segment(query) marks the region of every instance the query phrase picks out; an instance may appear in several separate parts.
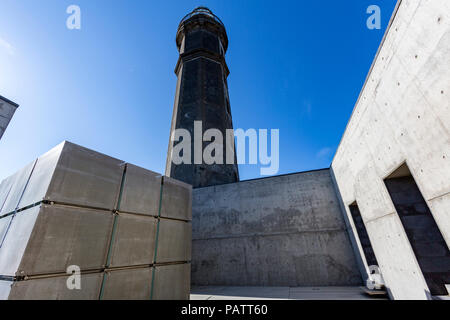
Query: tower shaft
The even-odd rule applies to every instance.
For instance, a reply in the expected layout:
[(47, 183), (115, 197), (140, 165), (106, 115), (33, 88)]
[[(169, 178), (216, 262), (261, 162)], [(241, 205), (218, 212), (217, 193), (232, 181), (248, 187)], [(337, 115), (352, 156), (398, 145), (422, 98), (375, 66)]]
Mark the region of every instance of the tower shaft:
[[(207, 8), (199, 7), (183, 19), (179, 26), (176, 39), (180, 55), (175, 71), (178, 78), (176, 92), (166, 168), (166, 175), (190, 184), (195, 188), (236, 182), (240, 179), (234, 153), (234, 138), (232, 146), (226, 144), (226, 129), (233, 129), (228, 90), (227, 79), (229, 72), (225, 59), (228, 41), (225, 29), (221, 21)], [(200, 152), (194, 149), (194, 139), (204, 141), (199, 135), (198, 129), (194, 130), (196, 120), (201, 122), (201, 136), (207, 129), (218, 129), (221, 133), (223, 138), (222, 151), (223, 159), (220, 163), (206, 164), (203, 158), (200, 163), (194, 159), (195, 152)], [(186, 129), (191, 135), (191, 163), (176, 164), (172, 161), (174, 156), (174, 146), (182, 142), (172, 141), (176, 129)], [(234, 160), (231, 165), (226, 163), (227, 148), (231, 148)], [(211, 142), (203, 141), (202, 146), (202, 154), (205, 147)]]

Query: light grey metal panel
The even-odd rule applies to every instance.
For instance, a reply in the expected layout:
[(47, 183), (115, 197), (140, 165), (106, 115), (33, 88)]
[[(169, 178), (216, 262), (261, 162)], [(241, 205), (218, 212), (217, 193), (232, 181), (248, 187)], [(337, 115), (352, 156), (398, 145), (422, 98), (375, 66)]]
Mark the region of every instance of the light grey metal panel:
[(3, 240), (8, 230), (8, 228), (13, 217), (11, 216), (13, 215), (11, 215), (1, 218), (0, 219), (0, 247), (1, 247)]
[(71, 143), (66, 141), (46, 196), (46, 200), (70, 204), (100, 208), (112, 210), (114, 208), (119, 191), (124, 167), (121, 161)]
[(8, 300), (13, 282), (11, 281), (6, 281), (0, 280), (0, 300)]
[(0, 115), (0, 127), (2, 128), (6, 128), (8, 125), (10, 121), (10, 118), (7, 118)]
[(0, 216), (3, 215), (2, 212), (5, 202), (8, 197), (11, 190), (12, 185), (14, 181), (14, 177), (16, 177), (13, 175), (3, 180), (0, 185)]
[(106, 274), (102, 299), (105, 300), (149, 300), (151, 292), (152, 268), (140, 268), (138, 269), (127, 269), (108, 272)]
[(162, 218), (160, 221), (158, 242), (158, 246), (156, 262), (159, 263), (175, 262), (190, 261), (191, 257), (192, 227), (191, 223), (175, 220), (171, 220)]
[(122, 196), (119, 211), (146, 214), (157, 216), (158, 214), (160, 197), (161, 181), (162, 177), (161, 175), (145, 169), (129, 164), (127, 166), (127, 171), (125, 176)]
[(162, 197), (161, 212), (161, 216), (164, 217), (185, 220), (192, 220), (192, 186), (177, 180), (168, 177), (164, 177), (163, 193)]
[(155, 272), (155, 277), (153, 285), (153, 293), (152, 300), (189, 300), (190, 292), (190, 264), (180, 264), (178, 265), (157, 266)]
[(11, 188), (2, 209), (1, 213), (2, 215), (7, 214), (14, 211), (17, 207), (21, 198), (29, 178), (31, 174), (34, 167), (36, 161), (32, 162), (14, 174), (11, 178)]
[(120, 214), (117, 218), (117, 224), (112, 247), (112, 251), (110, 267), (115, 267), (134, 266), (148, 264), (153, 264), (156, 232), (157, 219), (153, 217), (133, 215), (129, 214)]
[(12, 103), (7, 102), (0, 98), (0, 116), (3, 117), (10, 119), (12, 118), (17, 108), (18, 107), (11, 104)]
[(103, 211), (55, 205), (43, 205), (40, 212), (29, 240), (18, 271), (20, 275), (39, 275), (66, 272), (68, 266), (77, 265), (83, 270), (89, 270), (100, 269), (104, 267), (113, 223), (113, 213)]
[(64, 142), (63, 142), (43, 155), (38, 158), (34, 169), (24, 193), (22, 198), (19, 203), (18, 207), (21, 208), (25, 207), (43, 200), (44, 198), (52, 178), (59, 158), (62, 150), (64, 146)]
[(70, 290), (67, 285), (68, 276), (63, 276), (47, 278), (43, 278), (16, 282), (13, 284), (9, 298), (11, 300), (97, 300), (99, 296), (102, 279), (102, 273), (95, 273), (91, 274), (81, 274), (81, 290)]
[[(17, 271), (28, 243), (37, 218), (40, 210), (40, 206), (36, 206), (27, 210), (20, 212), (15, 215), (1, 248), (0, 249), (0, 275), (7, 276), (16, 276)], [(40, 258), (45, 260), (46, 258)]]
[(8, 101), (0, 96), (0, 140), (2, 136), (15, 112), (17, 108), (17, 105), (13, 105), (8, 99)]

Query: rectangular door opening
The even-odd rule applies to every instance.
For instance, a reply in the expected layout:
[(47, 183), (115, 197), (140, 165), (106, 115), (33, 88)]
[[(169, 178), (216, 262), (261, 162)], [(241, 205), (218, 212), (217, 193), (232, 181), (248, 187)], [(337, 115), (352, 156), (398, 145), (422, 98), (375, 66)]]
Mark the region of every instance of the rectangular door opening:
[(349, 207), (356, 230), (358, 239), (359, 238), (367, 263), (369, 267), (374, 265), (379, 266), (375, 255), (365, 226), (356, 201), (349, 206)]
[(398, 214), (429, 289), (432, 295), (448, 295), (445, 284), (450, 284), (450, 251), (435, 221), (431, 212), (418, 187), (406, 163), (384, 180), (385, 184)]

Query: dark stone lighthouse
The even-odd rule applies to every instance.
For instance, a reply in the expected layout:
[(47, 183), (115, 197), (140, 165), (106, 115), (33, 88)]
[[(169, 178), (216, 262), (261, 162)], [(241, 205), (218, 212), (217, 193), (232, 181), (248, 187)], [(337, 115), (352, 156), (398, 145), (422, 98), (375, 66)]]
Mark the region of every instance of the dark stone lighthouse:
[[(224, 24), (208, 8), (198, 7), (182, 19), (177, 31), (176, 42), (180, 55), (175, 70), (178, 79), (171, 128), (171, 138), (176, 129), (186, 129), (191, 135), (191, 162), (174, 163), (173, 159), (175, 151), (174, 147), (185, 139), (170, 139), (166, 168), (166, 175), (185, 182), (196, 188), (235, 182), (239, 181), (238, 169), (234, 149), (234, 137), (231, 145), (226, 143), (226, 131), (233, 128), (228, 91), (227, 79), (229, 72), (225, 59), (225, 55), (228, 45), (228, 40)], [(217, 153), (222, 161), (216, 161), (211, 164), (207, 164), (199, 152), (216, 139), (212, 138), (208, 141), (203, 141), (202, 136), (209, 129), (216, 129), (222, 133), (223, 140), (218, 142), (222, 151)], [(229, 155), (227, 160), (227, 152), (232, 154), (232, 162)], [(200, 144), (193, 141), (197, 139)]]

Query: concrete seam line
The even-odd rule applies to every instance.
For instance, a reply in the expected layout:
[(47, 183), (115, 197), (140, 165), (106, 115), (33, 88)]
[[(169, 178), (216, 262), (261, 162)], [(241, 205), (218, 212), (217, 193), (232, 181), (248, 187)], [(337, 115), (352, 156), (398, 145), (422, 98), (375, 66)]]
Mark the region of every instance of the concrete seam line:
[(387, 214), (385, 214), (381, 216), (365, 221), (365, 222), (363, 220), (363, 223), (369, 223), (376, 221), (383, 218), (397, 213), (396, 211), (392, 212), (391, 212)]
[[(105, 269), (109, 267), (111, 261), (112, 249), (113, 244), (115, 239), (115, 235), (117, 228), (117, 224), (118, 216), (117, 212), (114, 212), (113, 225), (109, 244), (107, 254)], [(117, 210), (121, 209), (120, 208), (123, 193), (124, 185), (125, 178), (127, 170), (127, 164), (125, 164), (122, 176), (118, 201), (117, 206)], [(104, 294), (104, 290), (106, 278), (106, 272), (105, 270), (103, 277), (99, 296), (99, 300), (102, 300)]]
[(428, 201), (430, 202), (442, 197), (444, 197), (450, 194), (450, 192), (447, 192), (438, 196), (436, 196), (427, 200)]
[(305, 234), (317, 233), (338, 232), (345, 232), (348, 230), (345, 228), (341, 228), (339, 229), (327, 229), (308, 231), (307, 230), (290, 232), (269, 233), (265, 234), (250, 234), (230, 235), (226, 235), (213, 237), (201, 238), (194, 238), (191, 240), (203, 240), (224, 239), (238, 238), (249, 237), (261, 237), (280, 236), (284, 235)]
[[(154, 259), (153, 264), (156, 264), (159, 235), (160, 223), (161, 211), (163, 194), (164, 178), (162, 175), (161, 179), (160, 194), (158, 212), (158, 218), (156, 234), (155, 241), (155, 246)], [(150, 296), (150, 300), (153, 300), (154, 286), (155, 274), (156, 268), (154, 265), (152, 269), (151, 289)]]

